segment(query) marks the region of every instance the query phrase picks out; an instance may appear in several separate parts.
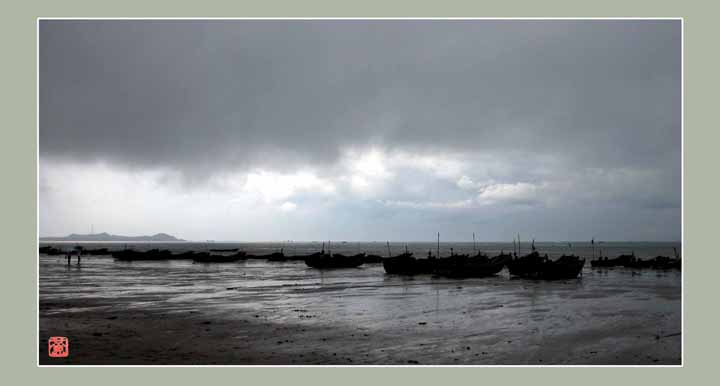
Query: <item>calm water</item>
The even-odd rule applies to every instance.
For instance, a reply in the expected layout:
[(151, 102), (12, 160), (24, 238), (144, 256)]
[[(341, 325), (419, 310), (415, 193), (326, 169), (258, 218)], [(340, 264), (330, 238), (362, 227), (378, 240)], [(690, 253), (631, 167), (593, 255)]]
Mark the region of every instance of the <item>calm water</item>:
[[(413, 277), (386, 275), (381, 264), (365, 265), (359, 268), (321, 271), (306, 267), (303, 262), (273, 262), (254, 260), (223, 264), (195, 264), (191, 261), (117, 262), (109, 256), (85, 256), (81, 265), (66, 266), (62, 256), (40, 256), (40, 301), (62, 304), (64, 300), (90, 299), (93, 307), (108, 309), (144, 308), (168, 313), (198, 311), (204, 315), (231, 318), (243, 311), (258, 313), (271, 322), (337, 326), (392, 333), (386, 342), (388, 350), (412, 350), (418, 340), (436, 344), (439, 351), (448, 344), (476, 341), (492, 349), (494, 363), (517, 362), (518, 353), (524, 355), (522, 363), (531, 363), (535, 354), (555, 363), (577, 363), (565, 356), (582, 345), (584, 351), (625, 358), (633, 347), (663, 344), (659, 363), (679, 363), (680, 341), (654, 340), (655, 336), (677, 334), (681, 328), (681, 273), (677, 271), (635, 271), (623, 268), (591, 269), (589, 262), (592, 252), (590, 244), (573, 243), (571, 250), (566, 243), (536, 243), (536, 248), (552, 257), (571, 252), (588, 258), (581, 279), (550, 282), (511, 279), (506, 270), (492, 278), (453, 280), (426, 275)], [(199, 244), (193, 243), (147, 244), (127, 244), (137, 249), (165, 248), (177, 251), (237, 247), (254, 254), (268, 253), (283, 247), (286, 254), (303, 254), (317, 251), (323, 243), (291, 243)], [(595, 246), (609, 257), (634, 251), (637, 257), (673, 256), (674, 243), (604, 243)], [(363, 252), (388, 255), (385, 243), (332, 243), (331, 251), (341, 253)], [(512, 251), (512, 243), (478, 243), (478, 248), (492, 255), (502, 250)], [(408, 243), (408, 249), (422, 256), (436, 247), (434, 243)], [(452, 243), (455, 253), (472, 252), (473, 243)], [(88, 311), (74, 302), (73, 308), (55, 308), (47, 312)], [(85, 246), (123, 249), (124, 243), (95, 244)], [(402, 252), (405, 244), (391, 244), (392, 254)], [(451, 244), (441, 244), (441, 255), (448, 254)], [(548, 353), (547, 347), (561, 347)], [(417, 354), (425, 356), (426, 347)], [(62, 243), (42, 243), (58, 246)]]

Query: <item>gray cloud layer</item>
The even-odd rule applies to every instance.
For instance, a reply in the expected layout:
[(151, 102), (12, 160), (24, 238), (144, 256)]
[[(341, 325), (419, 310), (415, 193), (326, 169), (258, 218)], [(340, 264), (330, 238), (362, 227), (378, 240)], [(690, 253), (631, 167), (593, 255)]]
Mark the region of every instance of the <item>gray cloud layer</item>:
[(665, 21), (528, 22), (488, 21), (400, 21), (190, 22), (96, 21), (76, 22), (44, 21), (41, 25), (41, 150), (43, 155), (99, 158), (135, 164), (214, 165), (217, 155), (242, 162), (269, 148), (314, 160), (332, 159), (341, 145), (378, 141), (393, 146), (439, 146), (474, 150), (517, 149), (530, 151), (575, 153), (592, 165), (653, 164), (679, 150), (680, 55), (679, 22)]
[[(40, 156), (47, 165), (55, 162), (88, 163), (101, 160), (121, 169), (168, 168), (195, 182), (218, 173), (248, 170), (258, 167), (289, 172), (302, 165), (331, 172), (347, 148), (379, 147), (387, 151), (423, 154), (478, 154), (502, 164), (488, 173), (494, 181), (513, 183), (570, 182), (568, 195), (584, 188), (571, 185), (593, 183), (592, 189), (613, 191), (605, 195), (640, 208), (680, 208), (681, 78), (681, 27), (679, 21), (148, 21), (47, 21), (40, 22)], [(679, 209), (661, 234), (679, 236)], [(608, 170), (623, 170), (622, 178), (608, 177)], [(455, 198), (449, 189), (437, 193), (438, 198)], [(481, 169), (485, 164), (478, 160), (470, 168)]]

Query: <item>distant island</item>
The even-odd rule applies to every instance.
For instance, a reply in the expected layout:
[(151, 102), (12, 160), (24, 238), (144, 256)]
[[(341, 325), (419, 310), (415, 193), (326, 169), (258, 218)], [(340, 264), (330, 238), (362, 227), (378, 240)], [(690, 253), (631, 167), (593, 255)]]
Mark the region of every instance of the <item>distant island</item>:
[(111, 241), (117, 241), (121, 242), (125, 241), (144, 242), (163, 242), (186, 241), (164, 233), (160, 233), (150, 236), (131, 236), (113, 235), (103, 232), (104, 233), (90, 234), (74, 234), (74, 233), (64, 237), (40, 237), (39, 241), (96, 241), (100, 242)]

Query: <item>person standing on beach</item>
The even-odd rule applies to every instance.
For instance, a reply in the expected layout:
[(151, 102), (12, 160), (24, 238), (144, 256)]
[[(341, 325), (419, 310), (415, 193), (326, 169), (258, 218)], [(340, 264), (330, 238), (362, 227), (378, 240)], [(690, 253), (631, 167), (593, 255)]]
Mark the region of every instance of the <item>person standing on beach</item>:
[(77, 255), (77, 262), (78, 266), (80, 264), (81, 256), (84, 250), (84, 247), (78, 245), (74, 247), (74, 249), (73, 253), (76, 253)]

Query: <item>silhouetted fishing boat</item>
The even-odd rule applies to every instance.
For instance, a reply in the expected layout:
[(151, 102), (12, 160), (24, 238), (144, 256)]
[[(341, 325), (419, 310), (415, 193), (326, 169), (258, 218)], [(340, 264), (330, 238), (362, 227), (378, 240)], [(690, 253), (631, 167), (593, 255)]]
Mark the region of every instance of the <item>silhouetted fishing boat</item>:
[(284, 254), (277, 252), (273, 252), (275, 253), (257, 255), (251, 254), (246, 255), (248, 260), (249, 259), (262, 259), (276, 261), (280, 261), (284, 260)]
[[(471, 257), (467, 254), (455, 254), (452, 248), (450, 256), (437, 258), (433, 256), (431, 251), (428, 252), (427, 260), (432, 262), (432, 273), (443, 275), (448, 274), (453, 271), (456, 271), (458, 266), (464, 265), (466, 261)], [(479, 252), (475, 257), (482, 261), (487, 261), (487, 256)]]
[(591, 267), (596, 268), (610, 267), (613, 266), (609, 262), (609, 258), (606, 256), (600, 256), (590, 261)]
[(623, 267), (637, 269), (647, 269), (652, 268), (654, 264), (654, 260), (653, 259), (649, 259), (645, 260), (638, 258), (633, 258), (622, 265)]
[[(426, 274), (432, 274), (436, 272), (438, 259), (437, 257), (432, 255), (432, 251), (428, 251), (427, 258), (422, 259), (413, 257), (413, 253), (408, 251), (408, 246), (405, 244), (405, 253), (395, 256), (391, 256), (390, 244), (388, 240), (387, 245), (389, 257), (383, 259), (383, 266), (386, 273), (391, 274), (407, 275)], [(438, 232), (437, 237), (437, 253), (439, 256), (440, 248), (440, 235)], [(452, 248), (451, 249), (451, 255), (453, 255)]]
[(521, 257), (510, 260), (507, 264), (511, 275), (518, 276), (523, 278), (551, 280), (576, 278), (580, 274), (586, 260), (573, 255), (564, 255), (555, 261), (550, 260), (547, 255), (541, 256), (536, 250), (531, 253)]
[(243, 251), (230, 255), (221, 255), (206, 253), (198, 253), (193, 257), (193, 261), (201, 263), (225, 263), (234, 262), (247, 259), (246, 253)]
[(386, 273), (391, 274), (409, 275), (422, 274), (432, 274), (435, 270), (435, 263), (437, 259), (433, 256), (423, 259), (416, 259), (411, 252), (405, 252), (405, 253), (395, 256), (383, 258), (383, 266)]
[(109, 255), (110, 253), (109, 249), (107, 248), (100, 248), (98, 249), (83, 249), (81, 252), (82, 255), (89, 255), (93, 256), (102, 255)]
[(176, 260), (189, 260), (193, 259), (196, 255), (203, 254), (208, 254), (207, 252), (203, 252), (185, 251), (187, 252), (176, 253), (172, 254), (171, 258), (169, 259)]
[(367, 264), (382, 263), (383, 259), (382, 256), (378, 255), (370, 254), (372, 255), (366, 255), (364, 259), (364, 263)]
[(492, 258), (488, 258), (488, 256), (482, 253), (469, 257), (466, 255), (457, 255), (446, 258), (437, 259), (436, 267), (436, 274), (442, 276), (459, 278), (482, 277), (493, 276), (500, 272), (508, 262), (512, 260), (512, 255), (502, 253)]
[(340, 254), (329, 254), (321, 253), (305, 258), (306, 265), (313, 268), (323, 269), (344, 268), (353, 268), (358, 267), (363, 264), (365, 255), (364, 253), (348, 256)]
[(110, 254), (116, 259), (123, 261), (151, 260), (173, 260), (173, 254), (168, 250), (164, 250), (154, 249), (143, 252), (136, 251), (131, 249), (124, 249), (126, 250), (115, 251)]
[(626, 254), (621, 255), (615, 258), (601, 257), (591, 261), (591, 267), (616, 267), (629, 266), (636, 259), (634, 253), (628, 255)]
[(248, 260), (249, 259), (263, 259), (271, 261), (284, 261), (288, 260), (288, 258), (284, 253), (282, 248), (281, 247), (280, 251), (267, 254), (256, 255), (248, 254), (246, 255)]
[(675, 259), (670, 259), (659, 267), (657, 268), (662, 269), (674, 269), (681, 270), (681, 259), (679, 258), (673, 258)]
[(239, 248), (232, 248), (228, 249), (209, 249), (210, 252), (235, 252), (239, 251)]
[(653, 258), (645, 260), (641, 259), (634, 259), (626, 263), (624, 266), (628, 268), (639, 269), (658, 269), (662, 270), (671, 269), (680, 269), (680, 258), (671, 258), (667, 256), (657, 256)]
[(275, 252), (270, 254), (264, 255), (267, 260), (272, 261), (285, 261), (289, 260), (289, 256), (287, 256), (282, 252)]
[(47, 246), (43, 247), (39, 247), (39, 253), (44, 254), (51, 255), (51, 256), (64, 254), (65, 252), (58, 248), (55, 248), (51, 246)]

